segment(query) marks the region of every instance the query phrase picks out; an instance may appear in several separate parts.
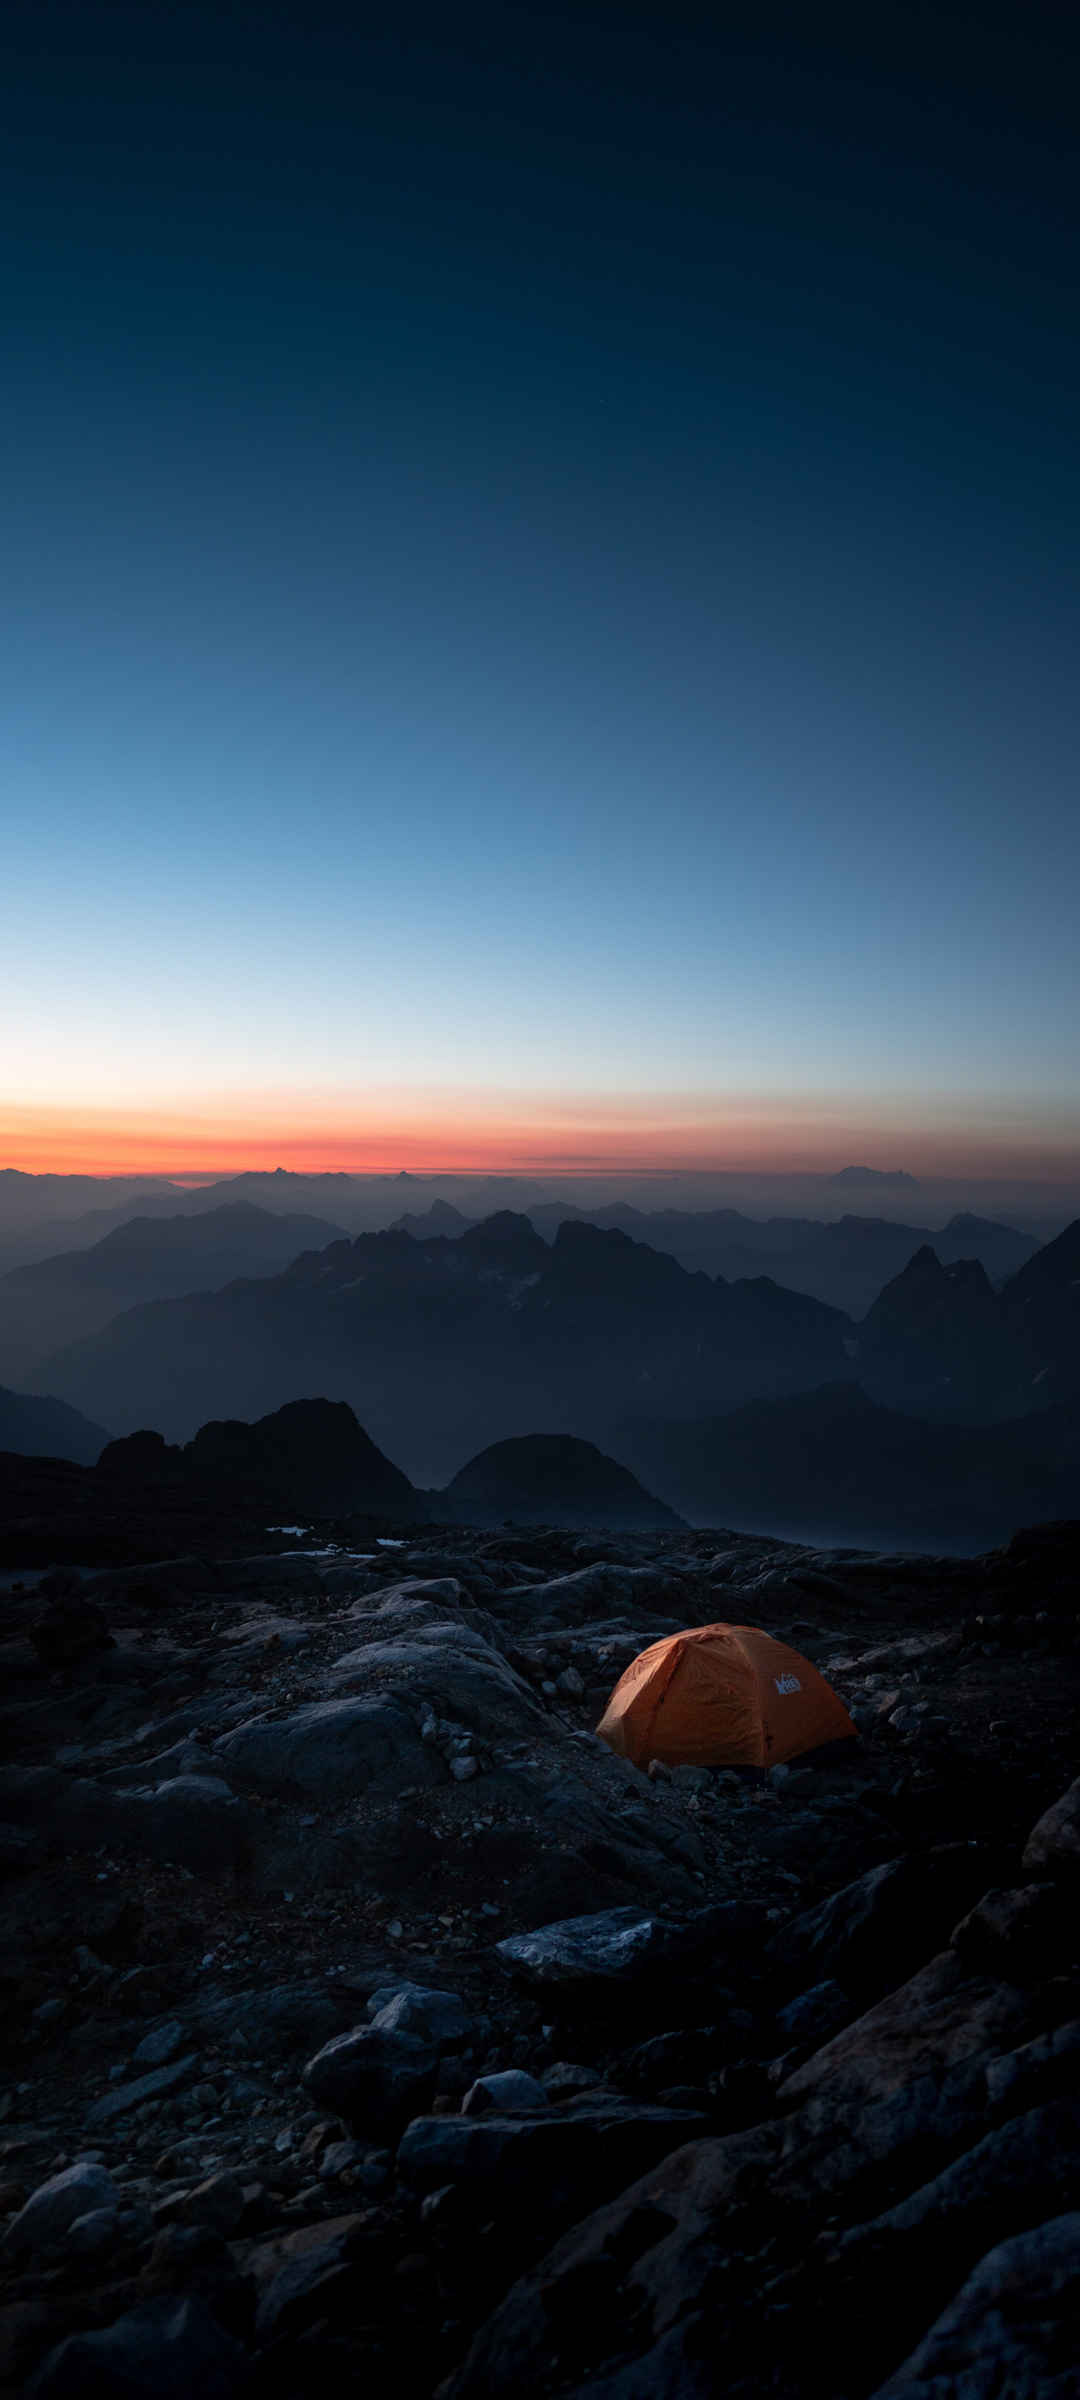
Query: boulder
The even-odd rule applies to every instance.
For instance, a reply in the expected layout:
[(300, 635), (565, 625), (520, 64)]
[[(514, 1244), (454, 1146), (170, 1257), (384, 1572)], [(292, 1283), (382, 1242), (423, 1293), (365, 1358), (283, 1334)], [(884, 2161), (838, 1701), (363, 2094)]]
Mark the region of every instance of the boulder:
[(184, 2028), (178, 2019), (166, 2019), (153, 2026), (132, 2053), (132, 2065), (148, 2069), (171, 2063), (184, 2047), (186, 2038)]
[(1019, 1988), (968, 1975), (956, 1952), (939, 1954), (906, 1983), (844, 2029), (782, 2081), (779, 2096), (782, 2104), (798, 2104), (812, 2097), (849, 2100), (881, 2098), (923, 2074), (940, 2071), (962, 2060), (1002, 2049), (1032, 2030), (1030, 2001)]
[(873, 1868), (813, 1908), (790, 1920), (770, 1941), (767, 1953), (772, 1964), (786, 1974), (803, 1976), (818, 1967), (857, 1996), (871, 1998), (891, 1989), (944, 1944), (959, 1916), (986, 1887), (986, 1853), (973, 1844), (950, 1844), (919, 1856), (902, 1856)]
[(259, 2286), (256, 2314), (256, 2337), (259, 2345), (297, 2339), (314, 2321), (331, 2321), (344, 2310), (347, 2315), (364, 2297), (362, 2263), (369, 2241), (362, 2216), (355, 2213), (309, 2226), (258, 2253), (251, 2263)]
[(397, 2132), (416, 2111), (430, 2104), (434, 2091), (440, 2056), (439, 2043), (371, 2024), (331, 2038), (304, 2069), (303, 2081), (316, 2102), (334, 2111), (367, 2136)]
[(553, 1985), (624, 1981), (655, 1956), (658, 1945), (657, 1919), (631, 1906), (554, 1922), (528, 1933), (508, 1937), (495, 1945), (497, 1955), (516, 1977), (537, 1985)]
[[(595, 1986), (633, 1981), (644, 1974), (706, 1967), (713, 1973), (719, 1960), (726, 1972), (741, 1972), (760, 1940), (763, 1913), (751, 1903), (735, 1901), (687, 1910), (683, 1915), (667, 1917), (632, 1905), (554, 1921), (523, 1934), (507, 1937), (496, 1945), (496, 1953), (513, 1975), (536, 1985)], [(655, 1820), (647, 1828), (655, 1838)]]
[(388, 1695), (308, 1703), (281, 1719), (255, 1718), (220, 1738), (214, 1747), (232, 1781), (261, 1793), (286, 1796), (301, 1795), (329, 1803), (363, 1794), (388, 1798), (408, 1786), (429, 1787), (446, 1779), (444, 1764), (431, 1747), (422, 1742), (412, 1715), (401, 1703)]
[(117, 2208), (120, 2197), (110, 2175), (102, 2165), (79, 2161), (38, 2186), (7, 2228), (0, 2247), (8, 2257), (18, 2257), (46, 2249), (62, 2239), (77, 2220), (92, 2211)]
[(98, 2127), (109, 2123), (149, 2100), (162, 2097), (190, 2080), (199, 2064), (197, 2053), (192, 2052), (174, 2063), (163, 2066), (106, 2092), (93, 2103), (86, 2114), (87, 2127)]
[(370, 1640), (336, 1660), (331, 1674), (335, 1687), (363, 1693), (372, 1686), (407, 1697), (414, 1708), (424, 1705), (487, 1741), (522, 1739), (544, 1731), (546, 1720), (529, 1688), (490, 1639), (459, 1619), (427, 1616), (429, 1586), (420, 1585), (415, 1599), (407, 1601), (404, 1588), (383, 1609), (405, 1615), (406, 1623), (388, 1639)]
[(550, 2104), (549, 2095), (543, 2084), (526, 2072), (515, 2068), (480, 2076), (470, 2085), (461, 2102), (461, 2114), (466, 2117), (497, 2113), (505, 2115), (527, 2114), (548, 2108)]
[(989, 2248), (1041, 2222), (1045, 2211), (1063, 2210), (1075, 2196), (1080, 2165), (1080, 2101), (1054, 2101), (998, 2127), (896, 2206), (841, 2238), (824, 2257), (808, 2261), (804, 2277), (815, 2284), (811, 2307), (844, 2322), (848, 2330), (847, 2372), (864, 2390), (894, 2365), (932, 2311), (940, 2309)]
[(836, 1981), (826, 1980), (798, 1995), (777, 2012), (776, 2024), (786, 2044), (818, 2044), (829, 2039), (857, 2013), (855, 2004)]
[(247, 1987), (221, 1995), (211, 1993), (185, 2010), (183, 2020), (188, 2036), (213, 2047), (227, 2041), (231, 2034), (240, 2033), (251, 2052), (284, 2057), (319, 2046), (346, 2027), (353, 2013), (350, 2002), (330, 1985), (313, 1982)]
[(1011, 1890), (995, 1888), (987, 1892), (952, 1932), (951, 1945), (972, 1970), (992, 1972), (1020, 1983), (1032, 1982), (1065, 1966), (1080, 1955), (1080, 1934), (1059, 1884), (1040, 1881)]
[(200, 2400), (233, 2400), (246, 2384), (249, 2372), (246, 2354), (198, 2297), (177, 2298), (170, 2295), (149, 2300), (100, 2331), (73, 2334), (49, 2354), (28, 2385), (28, 2400), (188, 2400), (197, 2392)]
[(997, 2400), (1005, 2393), (1045, 2400), (1072, 2400), (1080, 2382), (1080, 2316), (1074, 2303), (1080, 2270), (1080, 2212), (1073, 2211), (1039, 2224), (995, 2246), (981, 2260), (902, 2366), (880, 2387), (875, 2400), (977, 2400)]
[[(686, 2143), (574, 2227), (508, 2291), (478, 2335), (450, 2390), (454, 2400), (553, 2400), (587, 2393), (608, 2400), (644, 2400), (654, 2392), (706, 2400), (716, 2392), (718, 2318), (724, 2323), (724, 2387), (749, 2397), (762, 2389), (764, 2330), (775, 2345), (790, 2313), (771, 2293), (785, 2259), (800, 2267), (807, 2249), (807, 2228), (840, 2211), (849, 2216), (885, 2190), (908, 2189), (977, 2138), (985, 2121), (980, 2077), (966, 2069), (924, 2076), (878, 2102), (816, 2100), (797, 2114)], [(776, 2388), (801, 2391), (808, 2338), (814, 2351), (836, 2328), (832, 2311), (816, 2320), (810, 2334), (800, 2318), (791, 2381)]]
[(1080, 1779), (1079, 1777), (1036, 1823), (1028, 1839), (1023, 1858), (1024, 1870), (1031, 1875), (1072, 1876), (1080, 1871)]
[(611, 2098), (601, 2103), (588, 2094), (559, 2108), (545, 2106), (530, 2114), (500, 2112), (414, 2118), (399, 2144), (397, 2163), (402, 2180), (421, 2195), (452, 2185), (471, 2190), (486, 2216), (504, 2207), (546, 2218), (594, 2206), (701, 2132), (706, 2119), (692, 2111)]
[(394, 1986), (380, 1986), (367, 2003), (368, 2014), (374, 2026), (387, 2033), (404, 2033), (443, 2047), (457, 2047), (467, 2041), (476, 2027), (458, 1994), (410, 1983)]
[(987, 2100), (992, 2115), (999, 2117), (1015, 2114), (1041, 2102), (1076, 2090), (1080, 2085), (1080, 2021), (1073, 2020), (1043, 2033), (1019, 2048), (989, 2061), (985, 2072)]

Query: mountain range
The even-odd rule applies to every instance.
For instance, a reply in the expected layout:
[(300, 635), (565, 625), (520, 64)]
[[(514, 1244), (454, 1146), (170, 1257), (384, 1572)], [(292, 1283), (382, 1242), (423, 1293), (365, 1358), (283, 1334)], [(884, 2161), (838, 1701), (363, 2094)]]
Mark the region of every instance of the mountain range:
[[(1039, 1247), (1032, 1235), (968, 1213), (955, 1214), (942, 1229), (847, 1213), (835, 1222), (794, 1217), (753, 1218), (735, 1210), (641, 1209), (624, 1202), (592, 1209), (555, 1199), (530, 1205), (526, 1212), (535, 1229), (551, 1239), (561, 1222), (584, 1222), (624, 1232), (671, 1256), (688, 1269), (733, 1280), (764, 1273), (860, 1318), (871, 1305), (887, 1280), (897, 1275), (919, 1248), (930, 1244), (944, 1264), (977, 1258), (995, 1285), (1016, 1272)], [(475, 1221), (441, 1198), (424, 1211), (403, 1213), (394, 1226), (422, 1240), (441, 1233), (453, 1238)]]
[(100, 1331), (55, 1353), (28, 1380), (123, 1431), (154, 1424), (171, 1439), (186, 1439), (211, 1413), (253, 1417), (306, 1391), (349, 1401), (373, 1435), (423, 1485), (442, 1483), (469, 1450), (542, 1426), (610, 1445), (610, 1435), (627, 1412), (688, 1416), (834, 1379), (849, 1369), (850, 1321), (840, 1312), (762, 1277), (730, 1284), (696, 1273), (621, 1232), (570, 1221), (547, 1243), (523, 1216), (501, 1211), (454, 1240), (383, 1232), (304, 1253), (281, 1274), (128, 1309)]
[(213, 1411), (247, 1419), (310, 1390), (347, 1401), (419, 1485), (442, 1484), (468, 1450), (543, 1426), (614, 1447), (627, 1420), (716, 1418), (752, 1400), (789, 1396), (841, 1381), (858, 1381), (877, 1404), (929, 1419), (974, 1424), (1006, 1421), (1068, 1401), (1080, 1386), (1080, 1221), (1033, 1256), (997, 1291), (977, 1260), (943, 1262), (924, 1244), (880, 1293), (862, 1322), (764, 1275), (728, 1282), (689, 1268), (619, 1229), (566, 1219), (547, 1242), (527, 1217), (503, 1211), (455, 1235), (368, 1234), (305, 1251), (281, 1272), (136, 1306), (42, 1362), (28, 1382), (121, 1431), (154, 1424), (172, 1440), (185, 1439)]
[(217, 1289), (239, 1277), (278, 1273), (305, 1249), (320, 1248), (344, 1236), (341, 1228), (327, 1220), (295, 1212), (275, 1213), (247, 1201), (233, 1201), (200, 1214), (140, 1215), (114, 1228), (88, 1249), (74, 1249), (12, 1269), (0, 1277), (0, 1374), (20, 1379), (33, 1371), (53, 1350), (97, 1331), (120, 1312), (140, 1302)]
[(264, 1556), (311, 1538), (306, 1523), (281, 1523), (282, 1517), (317, 1518), (337, 1545), (377, 1542), (415, 1524), (558, 1526), (642, 1531), (679, 1528), (680, 1518), (643, 1488), (632, 1473), (588, 1443), (541, 1435), (497, 1445), (463, 1467), (447, 1491), (419, 1491), (370, 1438), (346, 1404), (302, 1399), (252, 1422), (210, 1421), (186, 1445), (168, 1445), (157, 1432), (145, 1430), (106, 1444), (97, 1463), (0, 1451), (0, 1570), (55, 1563), (120, 1564), (166, 1560), (180, 1581), (195, 1557), (240, 1551)]

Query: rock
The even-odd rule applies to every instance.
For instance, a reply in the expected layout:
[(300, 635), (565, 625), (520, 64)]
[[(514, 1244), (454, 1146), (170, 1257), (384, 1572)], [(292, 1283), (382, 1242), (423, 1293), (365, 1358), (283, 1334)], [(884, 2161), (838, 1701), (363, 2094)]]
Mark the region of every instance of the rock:
[(1032, 1875), (1070, 1876), (1080, 1871), (1080, 1779), (1079, 1777), (1036, 1823), (1028, 1839), (1023, 1858), (1024, 1871)]
[(182, 2059), (141, 2076), (131, 2083), (119, 2086), (93, 2103), (86, 2115), (87, 2126), (100, 2126), (111, 2122), (151, 2099), (155, 2099), (178, 2088), (194, 2074), (198, 2066), (198, 2054), (190, 2053)]
[(603, 2080), (598, 2070), (587, 2066), (559, 2060), (543, 2070), (541, 2080), (550, 2099), (555, 2102), (575, 2097), (600, 2085)]
[(150, 2299), (101, 2331), (73, 2334), (49, 2354), (28, 2385), (28, 2400), (189, 2400), (196, 2392), (201, 2400), (233, 2400), (248, 2380), (247, 2355), (198, 2297)]
[(496, 1943), (496, 1953), (513, 1974), (531, 1983), (584, 1987), (631, 1981), (646, 1972), (675, 1973), (694, 1966), (712, 1969), (718, 1955), (726, 1965), (749, 1958), (760, 1937), (764, 1913), (751, 1903), (727, 1902), (695, 1909), (678, 1918), (668, 1918), (630, 1906), (556, 1921)]
[(355, 2213), (302, 2228), (292, 2235), (264, 2246), (248, 2261), (258, 2288), (255, 2331), (259, 2345), (298, 2337), (311, 2322), (332, 2317), (342, 2306), (351, 2307), (356, 2293), (359, 2265), (369, 2241), (363, 2216)]
[(597, 2106), (587, 2094), (580, 2102), (545, 2108), (532, 2115), (494, 2113), (471, 2116), (423, 2116), (413, 2119), (398, 2146), (397, 2165), (402, 2180), (422, 2196), (449, 2184), (469, 2189), (486, 2215), (505, 2207), (543, 2218), (591, 2207), (702, 2131), (706, 2121), (697, 2113), (613, 2099)]
[(371, 2154), (363, 2143), (351, 2138), (347, 2138), (326, 2144), (319, 2159), (318, 2171), (321, 2180), (330, 2181), (357, 2167)]
[(388, 2030), (371, 2024), (333, 2038), (304, 2068), (303, 2082), (317, 2102), (328, 2107), (366, 2135), (397, 2132), (412, 2114), (428, 2105), (433, 2097), (439, 2061), (439, 2045), (404, 2032)]
[(132, 2065), (150, 2068), (170, 2063), (183, 2048), (186, 2036), (179, 2020), (171, 2019), (157, 2024), (147, 2033), (132, 2054)]
[(1033, 2041), (989, 2062), (986, 2069), (987, 2100), (991, 2113), (996, 2116), (1012, 2115), (1047, 2099), (1075, 2090), (1080, 2083), (1080, 2021), (1074, 2020), (1037, 2036)]
[(29, 1627), (29, 1638), (43, 1666), (49, 1671), (67, 1670), (98, 1652), (113, 1649), (115, 1645), (101, 1610), (73, 1590), (55, 1596), (42, 1614)]
[(525, 1934), (508, 1937), (495, 1945), (496, 1953), (516, 1976), (538, 1985), (624, 1980), (655, 1952), (657, 1944), (656, 1919), (636, 1908), (627, 1907), (555, 1922)]
[(440, 2046), (458, 2046), (470, 2038), (475, 2030), (475, 2024), (457, 1993), (409, 1983), (393, 1986), (380, 1986), (367, 2003), (369, 2019), (381, 2030), (390, 2033), (403, 2033)]
[(991, 1889), (953, 1930), (950, 1944), (972, 1970), (992, 1972), (1017, 1982), (1035, 1981), (1080, 1956), (1080, 1938), (1070, 1910), (1064, 1905), (1060, 1885), (1048, 1882), (1030, 1884), (1014, 1890)]
[(289, 1983), (267, 1987), (248, 1987), (195, 2003), (183, 2018), (190, 2038), (215, 2046), (240, 2033), (249, 2052), (286, 2056), (317, 2047), (345, 2028), (354, 2012), (343, 1994), (335, 1994), (332, 1987), (322, 1983)]
[(636, 2046), (619, 2061), (612, 2078), (621, 2086), (654, 2096), (676, 2084), (702, 2085), (730, 2054), (731, 2042), (720, 2026), (708, 2025), (674, 2030), (654, 2036)]
[(475, 1757), (467, 1755), (454, 1757), (450, 1763), (450, 1774), (455, 1781), (462, 1782), (474, 1778), (478, 1773), (478, 1763)]
[(461, 2115), (475, 2116), (494, 2112), (513, 2115), (547, 2108), (550, 2104), (549, 2092), (533, 2076), (517, 2068), (480, 2076), (471, 2084), (461, 2103)]
[(828, 2040), (857, 2013), (856, 2005), (838, 1983), (827, 1979), (799, 1995), (776, 2012), (776, 2024), (787, 2044), (820, 2043)]
[(309, 1703), (277, 1721), (258, 1717), (220, 1738), (215, 1747), (233, 1781), (269, 1795), (304, 1795), (328, 1802), (367, 1793), (390, 1796), (410, 1785), (427, 1788), (445, 1779), (439, 1754), (422, 1742), (410, 1711), (388, 1695)]
[[(432, 1607), (433, 1586), (420, 1584), (410, 1592), (406, 1586), (384, 1603), (379, 1618), (389, 1618), (393, 1639), (372, 1641), (338, 1659), (332, 1671), (335, 1685), (362, 1691), (376, 1681), (380, 1690), (392, 1693), (398, 1706), (408, 1703), (411, 1724), (415, 1711), (428, 1709), (488, 1743), (534, 1737), (544, 1729), (545, 1720), (530, 1689), (508, 1663), (489, 1620), (487, 1631)], [(454, 1586), (456, 1602), (461, 1605), (465, 1596)]]
[(1080, 2212), (1071, 2212), (1035, 2226), (994, 2247), (985, 2255), (906, 2361), (879, 2390), (875, 2400), (988, 2400), (1007, 2394), (1040, 2400), (1072, 2400), (1080, 2380), (1080, 2318), (1074, 2304), (1080, 2266)]
[(555, 1678), (557, 1690), (574, 1699), (582, 1699), (586, 1688), (582, 1677), (576, 1668), (569, 1666)]
[(819, 1966), (846, 1989), (868, 1999), (892, 1988), (943, 1945), (958, 1917), (986, 1887), (986, 1859), (984, 1850), (965, 1843), (947, 1845), (919, 1856), (903, 1856), (872, 1869), (812, 1909), (789, 1921), (768, 1943), (769, 1961), (784, 1972), (802, 1974)]
[[(939, 2309), (990, 2246), (1024, 2231), (1048, 2209), (1053, 2213), (1074, 2198), (1080, 2161), (1080, 2101), (1055, 2101), (1000, 2126), (885, 2214), (841, 2237), (825, 2260), (812, 2263), (818, 2286), (818, 2306), (843, 2311), (851, 2332), (847, 2371), (866, 2388), (918, 2333), (930, 2310)], [(857, 2296), (857, 2329), (850, 2313)]]
[(1018, 1988), (968, 1976), (955, 1952), (945, 1952), (798, 2066), (780, 2085), (780, 2100), (787, 2106), (815, 2096), (847, 2100), (883, 2097), (922, 2074), (950, 2066), (962, 2059), (996, 2051), (1030, 2030), (1030, 2003)]
[(88, 2259), (109, 2252), (115, 2245), (119, 2223), (119, 2215), (116, 2207), (101, 2207), (89, 2211), (75, 2220), (66, 2237), (65, 2248), (68, 2254)]
[[(711, 2400), (716, 2390), (715, 2311), (723, 2310), (725, 2385), (745, 2400), (769, 2386), (793, 2394), (804, 2389), (806, 2345), (826, 2338), (837, 2322), (831, 2306), (808, 2328), (801, 2316), (795, 2328), (796, 2357), (787, 2381), (773, 2379), (773, 2347), (794, 2312), (770, 2304), (785, 2256), (802, 2266), (809, 2230), (887, 2175), (893, 2188), (951, 2157), (984, 2123), (979, 2079), (965, 2070), (955, 2077), (928, 2074), (877, 2103), (829, 2101), (721, 2136), (691, 2140), (580, 2222), (511, 2287), (481, 2330), (450, 2389), (454, 2400), (541, 2400), (588, 2393), (604, 2400), (651, 2400), (652, 2393)], [(845, 2390), (850, 2329), (844, 2322)]]
[(102, 2165), (83, 2161), (70, 2166), (36, 2188), (6, 2230), (0, 2247), (5, 2255), (16, 2257), (42, 2250), (61, 2240), (79, 2218), (93, 2211), (117, 2209), (120, 2197), (110, 2175)]
[(211, 2175), (183, 2196), (177, 2212), (185, 2222), (206, 2227), (227, 2238), (237, 2231), (245, 2215), (247, 2203), (243, 2184), (236, 2174), (227, 2171)]

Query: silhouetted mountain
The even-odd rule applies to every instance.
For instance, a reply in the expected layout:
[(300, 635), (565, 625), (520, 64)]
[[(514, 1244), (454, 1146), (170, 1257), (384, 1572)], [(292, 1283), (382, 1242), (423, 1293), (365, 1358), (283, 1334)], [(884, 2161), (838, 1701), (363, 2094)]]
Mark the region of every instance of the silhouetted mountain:
[(859, 1377), (874, 1398), (917, 1414), (963, 1421), (1015, 1413), (1022, 1405), (1022, 1361), (1013, 1348), (1002, 1312), (985, 1272), (974, 1259), (945, 1266), (927, 1244), (881, 1292), (858, 1331)]
[(76, 1562), (105, 1564), (268, 1551), (297, 1546), (294, 1518), (329, 1517), (345, 1534), (369, 1540), (384, 1528), (411, 1522), (420, 1511), (409, 1480), (375, 1447), (347, 1407), (317, 1399), (299, 1402), (250, 1424), (210, 1422), (184, 1447), (167, 1445), (158, 1432), (144, 1430), (106, 1445), (95, 1467), (55, 1457), (24, 1457), (0, 1450), (0, 1567)]
[[(585, 1222), (607, 1229), (617, 1229), (675, 1258), (685, 1268), (732, 1280), (764, 1272), (831, 1305), (862, 1317), (887, 1280), (899, 1273), (918, 1249), (929, 1242), (945, 1263), (976, 1256), (996, 1284), (1015, 1272), (1036, 1251), (1035, 1239), (1012, 1228), (969, 1215), (956, 1217), (939, 1232), (878, 1217), (847, 1215), (835, 1222), (792, 1217), (757, 1220), (729, 1207), (711, 1210), (641, 1209), (625, 1202), (591, 1208), (556, 1200), (529, 1206), (526, 1213), (537, 1231), (550, 1240), (563, 1222)], [(397, 1228), (421, 1238), (441, 1231), (453, 1236), (471, 1221), (439, 1201), (425, 1215), (399, 1219)]]
[(0, 1450), (27, 1456), (40, 1456), (93, 1464), (110, 1438), (106, 1430), (64, 1402), (50, 1396), (36, 1396), (0, 1387)]
[(835, 1185), (866, 1184), (915, 1186), (918, 1180), (905, 1170), (881, 1170), (865, 1165), (849, 1165), (831, 1175), (829, 1179)]
[(404, 1212), (388, 1230), (406, 1233), (416, 1239), (421, 1240), (442, 1234), (452, 1236), (464, 1232), (472, 1221), (453, 1205), (436, 1198), (425, 1212)]
[(1001, 1299), (1014, 1338), (1022, 1347), (1031, 1377), (1052, 1401), (1080, 1395), (1080, 1219), (1076, 1220), (1031, 1258), (1006, 1286)]
[(22, 1378), (54, 1349), (96, 1331), (122, 1310), (144, 1300), (172, 1297), (196, 1290), (214, 1290), (238, 1277), (279, 1272), (304, 1249), (324, 1247), (343, 1233), (329, 1221), (298, 1214), (275, 1214), (246, 1202), (234, 1202), (201, 1215), (141, 1216), (125, 1222), (86, 1250), (69, 1250), (0, 1276), (0, 1371)]
[(995, 1294), (982, 1268), (973, 1259), (943, 1266), (933, 1249), (924, 1246), (878, 1297), (859, 1330), (857, 1342), (858, 1376), (875, 1398), (931, 1417), (987, 1423), (1052, 1405), (1080, 1391), (1080, 1220), (1038, 1252)]
[(1080, 1406), (1074, 1404), (991, 1427), (933, 1424), (878, 1405), (856, 1386), (842, 1383), (782, 1400), (756, 1402), (724, 1416), (694, 1423), (624, 1426), (619, 1446), (635, 1467), (693, 1521), (822, 1540), (918, 1547), (972, 1547), (1002, 1539), (1020, 1515), (1036, 1522), (1080, 1512)]
[(130, 1429), (150, 1422), (183, 1437), (215, 1409), (250, 1418), (306, 1389), (348, 1400), (381, 1443), (427, 1487), (440, 1482), (468, 1447), (543, 1424), (601, 1442), (633, 1402), (653, 1413), (686, 1415), (844, 1375), (853, 1328), (845, 1315), (766, 1279), (728, 1284), (684, 1271), (674, 1260), (622, 1234), (581, 1223), (564, 1225), (550, 1247), (525, 1218), (504, 1210), (454, 1239), (414, 1240), (404, 1232), (371, 1234), (298, 1258), (283, 1275), (127, 1311), (97, 1335), (56, 1354), (35, 1379)]
[(631, 1530), (680, 1525), (675, 1513), (645, 1490), (633, 1474), (588, 1442), (563, 1435), (529, 1435), (492, 1444), (458, 1472), (444, 1492), (430, 1495), (432, 1515), (465, 1524), (526, 1524), (588, 1529), (593, 1526)]
[(98, 1462), (100, 1475), (124, 1484), (186, 1481), (208, 1486), (226, 1481), (231, 1493), (259, 1499), (260, 1505), (322, 1516), (341, 1516), (355, 1513), (410, 1516), (414, 1510), (414, 1493), (407, 1477), (376, 1448), (347, 1405), (322, 1399), (297, 1400), (254, 1422), (215, 1420), (204, 1424), (185, 1447), (172, 1447), (156, 1432), (141, 1431), (110, 1443)]

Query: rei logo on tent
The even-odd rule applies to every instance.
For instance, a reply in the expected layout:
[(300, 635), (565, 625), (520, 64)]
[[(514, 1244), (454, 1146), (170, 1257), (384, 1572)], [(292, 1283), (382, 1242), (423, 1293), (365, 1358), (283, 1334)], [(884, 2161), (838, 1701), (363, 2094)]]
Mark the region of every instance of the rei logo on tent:
[(773, 1679), (777, 1692), (783, 1696), (802, 1690), (801, 1681), (793, 1674), (784, 1674)]

